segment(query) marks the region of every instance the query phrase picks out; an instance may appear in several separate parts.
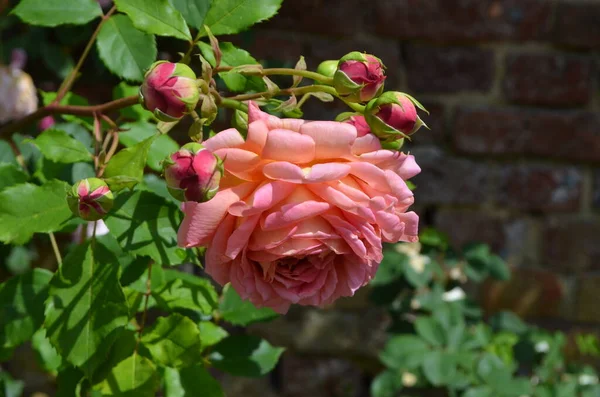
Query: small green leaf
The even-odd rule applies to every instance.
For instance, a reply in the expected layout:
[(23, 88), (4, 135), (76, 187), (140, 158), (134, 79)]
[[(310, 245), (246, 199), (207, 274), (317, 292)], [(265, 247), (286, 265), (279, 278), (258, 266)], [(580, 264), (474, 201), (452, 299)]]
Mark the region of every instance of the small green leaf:
[(202, 365), (194, 366), (178, 370), (170, 368), (165, 368), (164, 378), (165, 380), (165, 397), (194, 397), (198, 396), (207, 397), (224, 397), (224, 394), (218, 381), (214, 379)]
[(230, 284), (227, 284), (223, 291), (221, 301), (219, 306), (219, 310), (223, 319), (235, 325), (245, 326), (255, 322), (266, 321), (271, 320), (279, 315), (270, 308), (256, 308), (251, 302), (242, 300), (237, 292), (232, 288)]
[(66, 194), (67, 184), (59, 181), (51, 181), (41, 186), (26, 183), (13, 186), (0, 192), (0, 241), (7, 243), (24, 244), (31, 238), (34, 233), (46, 233), (60, 230), (64, 224), (72, 215), (67, 205)]
[(420, 317), (415, 320), (414, 326), (417, 332), (421, 337), (429, 343), (434, 346), (442, 346), (445, 341), (445, 333), (442, 327), (434, 318), (430, 317)]
[(143, 334), (141, 341), (148, 349), (156, 362), (162, 365), (175, 368), (187, 367), (202, 362), (200, 335), (198, 327), (191, 319), (180, 314), (175, 313), (167, 317), (161, 317), (157, 319), (156, 323)]
[(426, 342), (417, 336), (415, 335), (398, 335), (391, 338), (387, 343), (384, 349), (380, 354), (381, 361), (389, 368), (406, 369), (410, 369), (410, 370), (418, 368), (422, 363), (424, 355), (430, 350)]
[[(148, 153), (147, 164), (150, 168), (156, 171), (162, 171), (162, 162), (165, 158), (179, 149), (179, 144), (167, 135), (159, 135), (154, 141), (151, 146)], [(157, 125), (145, 122), (138, 122), (123, 125), (122, 128), (129, 130), (120, 134), (120, 140), (124, 145), (128, 147), (133, 145), (156, 134), (156, 126)]]
[(480, 386), (476, 387), (473, 387), (467, 390), (463, 396), (464, 397), (493, 397), (493, 390), (488, 386)]
[(97, 1), (93, 0), (22, 0), (11, 12), (19, 17), (23, 21), (33, 25), (46, 26), (51, 27), (63, 24), (73, 24), (78, 25), (85, 24), (93, 19), (102, 15), (102, 11)]
[(53, 273), (43, 269), (36, 268), (32, 271), (19, 276), (12, 277), (0, 285), (0, 348), (11, 348), (16, 347), (31, 338), (36, 330), (40, 327), (44, 320), (44, 302), (48, 296), (48, 285)]
[(9, 163), (9, 164), (18, 165), (17, 161), (12, 148), (11, 147), (9, 143), (3, 140), (0, 140), (0, 164)]
[(0, 396), (5, 397), (22, 397), (25, 384), (23, 381), (13, 379), (8, 372), (2, 371), (0, 374)]
[(184, 279), (182, 278), (169, 281), (166, 285), (152, 294), (159, 306), (167, 310), (186, 309), (200, 312), (204, 314), (211, 314), (217, 305), (217, 295), (215, 290), (208, 280), (192, 276), (193, 279), (188, 278)]
[(128, 15), (137, 29), (147, 33), (163, 36), (170, 36), (185, 40), (191, 41), (192, 37), (185, 21), (180, 12), (171, 5), (168, 0), (114, 0), (118, 10)]
[[(240, 92), (252, 90), (257, 91), (264, 91), (266, 87), (262, 79), (256, 76), (244, 76), (238, 73), (230, 72), (223, 72), (219, 74), (228, 88), (234, 92)], [(236, 66), (254, 64), (260, 64), (246, 51), (236, 47), (231, 42), (224, 42), (219, 44), (222, 53), (221, 66)], [(212, 48), (209, 44), (200, 41), (198, 45), (205, 59), (214, 67), (216, 62)]]
[(146, 358), (135, 353), (115, 366), (105, 380), (93, 388), (99, 390), (103, 396), (126, 397), (154, 397), (160, 382), (156, 369), (152, 362)]
[(211, 363), (217, 368), (236, 376), (256, 377), (265, 375), (274, 368), (285, 348), (274, 347), (265, 340), (254, 336), (244, 335), (233, 335), (225, 339), (213, 347), (213, 352), (210, 356)]
[(50, 296), (46, 306), (46, 327), (48, 336), (61, 355), (72, 364), (81, 368), (89, 379), (105, 358), (106, 353), (117, 337), (119, 332), (128, 322), (128, 310), (124, 294), (119, 284), (119, 265), (115, 255), (98, 242), (93, 252), (89, 242), (75, 247), (73, 251), (66, 256), (60, 269), (51, 281)]
[(409, 266), (408, 262), (409, 258), (406, 254), (398, 252), (394, 249), (386, 249), (384, 252), (384, 257), (377, 272), (375, 277), (371, 283), (371, 285), (377, 286), (382, 285), (387, 285), (397, 281), (403, 277), (406, 266)]
[(201, 29), (204, 24), (204, 20), (208, 11), (211, 6), (213, 0), (172, 0), (174, 6), (178, 9), (185, 19), (188, 24), (193, 27), (197, 29)]
[(209, 321), (201, 321), (198, 325), (200, 331), (202, 348), (204, 349), (207, 347), (212, 346), (218, 343), (229, 335), (227, 331), (214, 323)]
[(9, 254), (6, 259), (5, 263), (7, 268), (11, 273), (15, 275), (19, 275), (24, 273), (30, 270), (33, 261), (39, 257), (36, 249), (23, 246), (13, 246)]
[(377, 375), (371, 384), (371, 397), (395, 397), (398, 395), (398, 391), (402, 389), (403, 385), (402, 383), (402, 379), (398, 371), (390, 370), (381, 373)]
[(42, 328), (33, 335), (32, 342), (32, 346), (35, 350), (38, 361), (43, 369), (48, 372), (54, 373), (62, 366), (62, 359), (56, 350), (52, 345), (46, 335), (46, 330)]
[(2, 163), (0, 166), (0, 190), (19, 184), (26, 182), (29, 178), (27, 174), (20, 168), (13, 164), (7, 163)]
[(203, 23), (208, 26), (214, 35), (233, 34), (240, 32), (257, 23), (270, 18), (275, 15), (280, 7), (283, 0), (213, 0), (212, 4)]
[(90, 161), (92, 156), (84, 144), (74, 139), (65, 132), (57, 129), (48, 129), (41, 133), (34, 141), (36, 145), (47, 159), (55, 162), (66, 163), (73, 163), (83, 161)]
[(143, 173), (150, 148), (157, 136), (155, 135), (133, 146), (123, 149), (110, 159), (105, 170), (105, 177), (127, 176), (135, 179), (141, 181), (143, 177)]
[(134, 27), (130, 19), (123, 15), (114, 15), (104, 24), (98, 36), (97, 47), (99, 55), (106, 66), (111, 72), (125, 79), (132, 81), (142, 81), (145, 71), (152, 63), (156, 59), (157, 53), (157, 49), (154, 36), (140, 31)]
[(441, 351), (432, 351), (425, 354), (422, 366), (423, 371), (428, 380), (435, 386), (440, 386), (452, 381), (456, 373), (456, 359), (453, 354)]

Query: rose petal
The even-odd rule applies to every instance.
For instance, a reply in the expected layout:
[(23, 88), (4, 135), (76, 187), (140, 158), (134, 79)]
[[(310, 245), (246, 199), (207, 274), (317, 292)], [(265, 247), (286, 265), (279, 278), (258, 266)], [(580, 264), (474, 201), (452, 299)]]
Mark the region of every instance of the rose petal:
[(244, 139), (235, 128), (231, 128), (220, 132), (202, 143), (205, 147), (214, 152), (219, 149), (228, 148), (241, 147), (244, 143)]
[(288, 130), (278, 129), (273, 129), (269, 133), (261, 156), (266, 159), (288, 161), (294, 163), (307, 163), (313, 161), (315, 152), (315, 143), (312, 138)]
[(315, 121), (303, 124), (300, 129), (300, 133), (306, 136), (310, 136), (315, 143), (315, 159), (331, 159), (342, 158), (351, 155), (351, 147), (356, 138), (356, 129), (349, 124), (329, 121)]

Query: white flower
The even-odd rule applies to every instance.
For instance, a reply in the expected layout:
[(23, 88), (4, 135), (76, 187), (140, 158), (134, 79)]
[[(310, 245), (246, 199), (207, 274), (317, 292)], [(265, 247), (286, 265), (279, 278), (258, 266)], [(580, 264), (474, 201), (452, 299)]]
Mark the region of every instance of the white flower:
[(448, 302), (452, 302), (465, 299), (466, 295), (463, 289), (459, 287), (456, 287), (451, 290), (444, 293), (443, 293), (442, 297), (443, 301)]

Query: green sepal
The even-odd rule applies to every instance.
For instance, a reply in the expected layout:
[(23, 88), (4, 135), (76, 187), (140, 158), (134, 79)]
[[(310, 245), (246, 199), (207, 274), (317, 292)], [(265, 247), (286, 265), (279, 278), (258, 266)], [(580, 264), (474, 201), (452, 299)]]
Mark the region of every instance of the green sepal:
[(343, 112), (336, 116), (335, 121), (339, 122), (343, 122), (349, 120), (351, 117), (356, 116), (362, 116), (362, 114), (353, 112)]
[(160, 109), (156, 108), (153, 113), (156, 118), (160, 121), (164, 122), (169, 123), (175, 122), (181, 120), (182, 117), (177, 118), (169, 115), (161, 111)]
[(321, 74), (327, 77), (333, 77), (338, 67), (339, 60), (327, 60), (320, 63), (317, 69), (317, 73)]

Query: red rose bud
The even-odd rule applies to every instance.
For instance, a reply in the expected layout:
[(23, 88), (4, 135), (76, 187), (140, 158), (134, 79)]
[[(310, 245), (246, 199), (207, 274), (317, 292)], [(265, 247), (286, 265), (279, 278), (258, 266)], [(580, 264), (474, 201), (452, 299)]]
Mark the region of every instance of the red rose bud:
[(379, 137), (382, 141), (391, 142), (403, 138), (407, 138), (416, 132), (420, 127), (425, 125), (417, 114), (416, 105), (420, 108), (423, 108), (418, 102), (411, 97), (399, 92), (386, 92), (379, 97), (371, 101), (366, 107), (365, 116), (367, 122), (373, 134)]
[(173, 63), (165, 61), (158, 61), (152, 65), (145, 75), (145, 78), (140, 90), (140, 97), (146, 109), (152, 111), (157, 118), (162, 121), (169, 122), (175, 121), (181, 118), (185, 114), (194, 110), (199, 100), (199, 91), (195, 73), (187, 65), (180, 63)]
[(210, 200), (218, 191), (219, 185), (223, 172), (222, 160), (199, 143), (188, 143), (179, 150), (171, 155), (164, 163), (164, 174), (168, 189), (171, 195), (175, 198), (181, 201), (187, 201), (204, 202)]
[(40, 131), (44, 131), (54, 126), (55, 125), (55, 121), (53, 117), (54, 116), (47, 116), (43, 118), (38, 122), (38, 128)]
[(333, 77), (333, 84), (336, 90), (346, 101), (353, 102), (366, 102), (380, 95), (383, 90), (384, 82), (386, 78), (384, 74), (383, 65), (381, 61), (376, 57), (358, 52), (352, 52), (339, 59), (338, 67)]
[(101, 219), (109, 212), (113, 205), (113, 195), (108, 186), (103, 180), (96, 178), (88, 178), (78, 182), (67, 192), (67, 200), (70, 210), (77, 216), (88, 221), (95, 221)]

